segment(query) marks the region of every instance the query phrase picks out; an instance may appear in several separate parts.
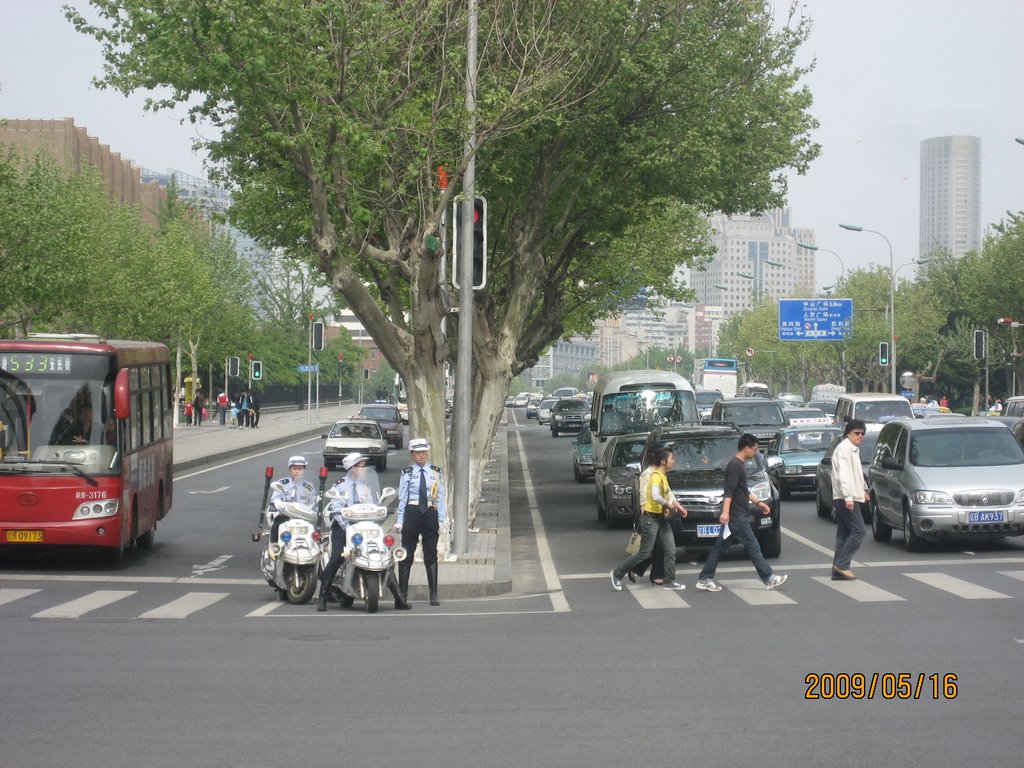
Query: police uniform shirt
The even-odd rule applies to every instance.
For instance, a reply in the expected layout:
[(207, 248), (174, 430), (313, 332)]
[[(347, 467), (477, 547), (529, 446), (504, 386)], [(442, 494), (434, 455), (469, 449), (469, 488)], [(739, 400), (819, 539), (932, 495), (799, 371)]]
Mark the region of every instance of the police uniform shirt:
[(345, 527), (346, 523), (341, 516), (341, 511), (352, 504), (374, 502), (373, 495), (367, 483), (354, 481), (348, 478), (344, 478), (333, 485), (331, 490), (337, 490), (342, 496), (341, 500), (332, 501), (328, 509), (328, 514), (334, 524)]
[(303, 480), (300, 484), (294, 482), (290, 476), (278, 481), (282, 487), (282, 491), (275, 490), (271, 498), (271, 507), (276, 509), (274, 502), (295, 502), (313, 507), (315, 500), (315, 487), (307, 481)]
[(441, 468), (427, 463), (422, 467), (417, 463), (402, 470), (399, 489), (399, 503), (397, 511), (397, 524), (402, 525), (407, 507), (411, 511), (426, 512), (419, 509), (420, 502), (419, 493), (421, 473), (425, 478), (425, 482), (427, 494), (427, 505), (436, 507), (439, 526), (443, 525), (445, 518), (445, 503), (444, 486)]

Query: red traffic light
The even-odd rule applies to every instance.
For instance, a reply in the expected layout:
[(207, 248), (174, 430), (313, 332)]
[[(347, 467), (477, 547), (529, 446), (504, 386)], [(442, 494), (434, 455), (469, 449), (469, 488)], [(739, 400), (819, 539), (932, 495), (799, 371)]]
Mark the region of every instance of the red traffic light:
[(997, 324), (1004, 325), (1008, 325), (1013, 323), (1013, 317), (1002, 317), (997, 319)]

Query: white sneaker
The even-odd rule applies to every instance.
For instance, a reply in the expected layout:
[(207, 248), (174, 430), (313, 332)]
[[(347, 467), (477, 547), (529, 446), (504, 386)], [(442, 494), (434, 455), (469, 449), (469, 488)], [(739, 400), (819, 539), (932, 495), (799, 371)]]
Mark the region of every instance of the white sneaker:
[(616, 576), (613, 569), (610, 573), (611, 582), (614, 590), (617, 591), (622, 591), (622, 586), (621, 579)]
[(788, 579), (788, 575), (773, 574), (765, 583), (766, 589), (771, 590), (775, 589), (783, 585)]
[(668, 582), (658, 585), (661, 589), (681, 591), (686, 589), (685, 585), (678, 582), (672, 581), (674, 582)]
[(716, 592), (722, 591), (722, 587), (712, 579), (699, 579), (696, 585), (696, 589), (703, 591)]

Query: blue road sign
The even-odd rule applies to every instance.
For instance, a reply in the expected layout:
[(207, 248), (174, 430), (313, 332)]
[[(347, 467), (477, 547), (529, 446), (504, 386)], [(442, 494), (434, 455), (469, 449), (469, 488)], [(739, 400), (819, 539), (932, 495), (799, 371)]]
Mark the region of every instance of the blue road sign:
[(778, 338), (782, 341), (801, 341), (805, 340), (824, 341), (838, 341), (846, 338), (852, 333), (853, 299), (779, 299), (779, 327)]
[(310, 372), (315, 373), (319, 372), (319, 368), (318, 364), (314, 364), (310, 366), (306, 364), (301, 364), (297, 366), (298, 372)]

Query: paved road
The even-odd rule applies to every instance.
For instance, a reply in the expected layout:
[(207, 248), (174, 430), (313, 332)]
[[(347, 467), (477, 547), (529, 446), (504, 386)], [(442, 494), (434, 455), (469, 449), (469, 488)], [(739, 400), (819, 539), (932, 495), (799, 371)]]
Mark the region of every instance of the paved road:
[[(1015, 540), (972, 549), (949, 547), (910, 556), (897, 542), (864, 544), (857, 567), (865, 578), (854, 584), (826, 582), (834, 527), (816, 517), (810, 498), (784, 504), (784, 550), (777, 567), (792, 576), (784, 591), (767, 592), (751, 583), (753, 571), (739, 556), (727, 559), (720, 572), (726, 591), (712, 596), (692, 589), (697, 564), (681, 566), (688, 590), (669, 594), (644, 586), (614, 593), (606, 574), (622, 553), (627, 533), (607, 530), (596, 520), (592, 485), (573, 482), (568, 437), (552, 439), (549, 432), (514, 416), (509, 438), (514, 593), (496, 599), (446, 600), (438, 609), (419, 604), (410, 613), (315, 612), (312, 606), (281, 606), (253, 573), (254, 547), (246, 538), (258, 501), (263, 465), (280, 463), (300, 446), (178, 478), (175, 508), (149, 556), (132, 558), (114, 572), (86, 560), (0, 562), (0, 617), (5, 637), (4, 764), (17, 766), (376, 765), (421, 762), (471, 766), (616, 766), (632, 762), (745, 766), (889, 766), (896, 760), (931, 766), (1018, 766), (1023, 743), (1017, 719), (1024, 653), (1024, 542)], [(865, 675), (866, 684), (878, 673), (872, 697), (839, 699), (807, 676)], [(908, 700), (893, 699), (901, 672), (922, 688)], [(743, 736), (728, 734), (734, 721)]]

